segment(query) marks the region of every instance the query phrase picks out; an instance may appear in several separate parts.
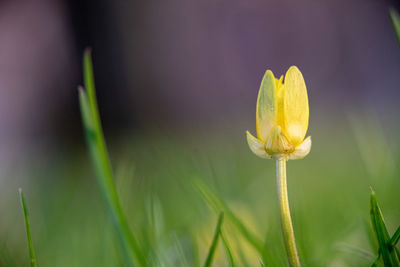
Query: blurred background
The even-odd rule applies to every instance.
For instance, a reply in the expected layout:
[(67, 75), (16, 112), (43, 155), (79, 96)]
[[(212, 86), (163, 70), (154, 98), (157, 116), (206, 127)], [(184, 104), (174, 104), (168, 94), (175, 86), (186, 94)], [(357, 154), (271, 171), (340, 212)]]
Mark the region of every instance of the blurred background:
[[(355, 230), (367, 224), (369, 185), (375, 186), (391, 231), (400, 223), (398, 167), (400, 142), (398, 135), (400, 120), (399, 94), (400, 52), (388, 14), (388, 7), (400, 8), (399, 2), (379, 0), (300, 1), (232, 0), (173, 0), (155, 1), (133, 0), (116, 1), (104, 0), (2, 0), (0, 7), (0, 266), (22, 266), (28, 262), (23, 223), (17, 196), (17, 187), (25, 187), (39, 262), (43, 266), (116, 266), (119, 256), (113, 242), (112, 228), (107, 224), (86, 150), (81, 124), (76, 87), (82, 83), (81, 57), (85, 47), (92, 47), (99, 106), (105, 132), (117, 176), (133, 178), (119, 180), (126, 192), (126, 208), (132, 217), (132, 226), (140, 230), (146, 220), (134, 215), (146, 207), (148, 198), (155, 198), (164, 214), (162, 231), (174, 247), (179, 243), (184, 249), (196, 215), (211, 216), (209, 227), (211, 235), (217, 218), (205, 212), (200, 200), (193, 196), (187, 181), (194, 177), (202, 178), (225, 199), (258, 223), (262, 236), (266, 235), (265, 221), (271, 221), (269, 229), (276, 229), (276, 239), (283, 251), (277, 219), (273, 162), (260, 160), (249, 152), (245, 139), (245, 130), (255, 133), (255, 104), (260, 82), (266, 69), (271, 69), (279, 77), (292, 65), (298, 66), (306, 80), (310, 104), (310, 133), (313, 137), (313, 150), (305, 160), (288, 164), (289, 188), (298, 235), (304, 235), (302, 255), (309, 266), (342, 266), (365, 266), (371, 256), (358, 260), (355, 246), (366, 244), (367, 231)], [(182, 261), (172, 252), (164, 260), (173, 266)], [(374, 248), (366, 245), (363, 249), (372, 253)]]

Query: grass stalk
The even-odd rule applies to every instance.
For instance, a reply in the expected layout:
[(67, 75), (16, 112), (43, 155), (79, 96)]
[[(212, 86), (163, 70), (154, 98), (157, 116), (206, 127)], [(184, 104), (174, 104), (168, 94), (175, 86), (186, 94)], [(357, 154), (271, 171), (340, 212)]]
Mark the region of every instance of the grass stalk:
[(31, 267), (36, 267), (37, 265), (36, 258), (34, 250), (33, 241), (32, 241), (30, 225), (29, 216), (28, 212), (24, 195), (21, 188), (19, 188), (19, 192), (21, 204), (23, 211), (24, 216), (25, 224), (26, 231), (28, 244), (30, 259), (30, 263)]
[(97, 104), (91, 56), (91, 51), (86, 48), (83, 59), (84, 79), (84, 83), (86, 91), (82, 88), (79, 89), (79, 95), (81, 112), (83, 124), (90, 153), (97, 179), (101, 192), (106, 203), (114, 225), (117, 231), (120, 242), (127, 259), (127, 265), (133, 266), (136, 262), (139, 266), (148, 266), (146, 259), (139, 246), (138, 243), (130, 229), (120, 203), (114, 180), (111, 164), (108, 154), (104, 137), (101, 125), (100, 117)]
[(400, 226), (399, 226), (393, 235), (390, 241), (390, 245), (393, 247), (395, 247), (400, 238)]
[(218, 242), (221, 235), (221, 229), (223, 221), (224, 215), (224, 214), (222, 211), (219, 216), (213, 239), (210, 247), (209, 251), (204, 267), (210, 267), (212, 264), (214, 255), (217, 248)]
[(370, 188), (371, 192), (370, 203), (371, 207), (370, 211), (372, 226), (376, 236), (378, 242), (379, 248), (378, 254), (380, 254), (383, 261), (385, 267), (391, 267), (400, 266), (400, 262), (395, 249), (392, 249), (391, 244), (391, 239), (387, 230), (382, 213), (377, 201), (376, 195), (372, 188)]

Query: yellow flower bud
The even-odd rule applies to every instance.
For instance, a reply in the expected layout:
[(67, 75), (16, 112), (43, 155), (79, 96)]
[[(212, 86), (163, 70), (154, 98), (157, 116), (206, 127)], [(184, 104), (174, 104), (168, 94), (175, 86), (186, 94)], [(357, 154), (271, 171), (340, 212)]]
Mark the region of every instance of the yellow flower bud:
[(286, 73), (283, 84), (283, 75), (279, 80), (274, 77), (272, 71), (267, 70), (262, 80), (257, 100), (256, 115), (256, 121), (257, 139), (247, 131), (247, 138), (250, 149), (258, 156), (265, 158), (278, 157), (284, 156), (288, 159), (299, 159), (305, 157), (309, 152), (311, 148), (311, 138), (309, 137), (304, 140), (308, 128), (309, 110), (307, 91), (305, 83), (302, 74), (296, 66), (292, 66)]

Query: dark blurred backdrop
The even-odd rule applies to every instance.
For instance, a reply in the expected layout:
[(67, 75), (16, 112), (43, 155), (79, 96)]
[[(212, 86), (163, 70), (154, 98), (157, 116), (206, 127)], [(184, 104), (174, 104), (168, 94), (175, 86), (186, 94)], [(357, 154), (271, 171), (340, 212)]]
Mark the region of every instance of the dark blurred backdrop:
[(248, 128), (253, 127), (257, 91), (264, 72), (269, 67), (279, 77), (291, 65), (297, 65), (303, 73), (308, 87), (312, 121), (340, 118), (356, 107), (367, 107), (392, 115), (398, 113), (400, 55), (388, 15), (388, 6), (399, 7), (398, 3), (379, 0), (272, 1), (260, 0), (165, 0), (161, 1), (107, 0), (18, 0), (20, 1), (0, 1), (0, 140), (3, 152), (0, 161), (32, 146), (55, 147), (61, 144), (82, 143), (76, 86), (81, 83), (81, 54), (86, 46), (92, 46), (100, 110), (107, 134), (111, 135), (132, 130), (155, 129), (178, 129), (211, 128), (218, 125), (228, 130), (243, 121)]

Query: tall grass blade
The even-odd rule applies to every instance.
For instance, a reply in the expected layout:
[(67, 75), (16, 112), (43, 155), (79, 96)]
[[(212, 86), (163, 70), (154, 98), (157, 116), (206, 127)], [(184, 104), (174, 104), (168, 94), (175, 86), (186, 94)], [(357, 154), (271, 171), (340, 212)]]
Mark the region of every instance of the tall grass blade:
[(377, 257), (373, 263), (372, 262), (371, 267), (377, 267), (381, 256), (380, 252), (379, 252)]
[(263, 250), (263, 242), (249, 231), (247, 229), (244, 224), (233, 212), (224, 201), (219, 198), (211, 189), (200, 180), (195, 180), (195, 186), (199, 193), (210, 206), (217, 212), (222, 210), (229, 218), (246, 239), (251, 244), (260, 252), (264, 251)]
[(374, 258), (375, 256), (370, 252), (362, 248), (345, 243), (339, 243), (334, 246), (337, 248), (337, 249), (347, 253), (352, 254), (360, 258), (367, 259), (365, 260), (370, 260)]
[(371, 189), (371, 196), (370, 200), (371, 208), (370, 212), (372, 225), (376, 235), (378, 242), (379, 247), (379, 251), (382, 257), (385, 267), (394, 267), (400, 265), (394, 250), (390, 249), (390, 237), (384, 222), (383, 216), (379, 207), (376, 197), (375, 192)]
[(212, 266), (213, 258), (218, 244), (219, 238), (221, 234), (221, 227), (223, 222), (224, 214), (222, 211), (219, 215), (217, 224), (214, 235), (209, 251), (208, 255), (205, 262), (204, 267), (208, 267)]
[(127, 257), (126, 265), (133, 265), (136, 263), (141, 266), (148, 266), (147, 261), (129, 227), (121, 206), (114, 181), (112, 169), (101, 125), (100, 117), (97, 104), (91, 54), (90, 50), (86, 49), (84, 53), (83, 61), (85, 93), (83, 88), (79, 88), (79, 95), (81, 114), (86, 137), (92, 161), (100, 189), (115, 227), (124, 252)]
[(194, 179), (194, 187), (200, 194), (203, 198), (216, 212), (223, 211), (233, 224), (250, 244), (255, 248), (262, 257), (264, 262), (268, 263), (270, 258), (267, 254), (264, 244), (260, 239), (249, 231), (244, 224), (234, 213), (223, 200), (218, 197), (208, 186), (198, 179)]
[[(174, 248), (175, 248), (178, 261), (182, 267), (190, 267), (190, 266), (186, 257), (185, 253), (184, 248), (181, 243), (181, 239), (175, 234), (173, 236), (175, 240), (175, 244)], [(162, 267), (162, 264), (161, 265)]]
[(390, 7), (389, 12), (390, 16), (394, 31), (399, 45), (400, 45), (400, 17), (398, 13), (395, 9), (391, 8)]
[(393, 247), (395, 247), (400, 238), (400, 226), (399, 226), (393, 235), (390, 241), (390, 245)]
[(31, 235), (31, 231), (30, 226), (29, 216), (28, 212), (24, 195), (21, 188), (19, 188), (18, 192), (19, 190), (20, 199), (23, 211), (25, 221), (25, 225), (27, 237), (29, 251), (30, 259), (30, 263), (31, 267), (36, 267), (37, 265), (34, 249), (33, 243)]
[(221, 230), (220, 234), (224, 247), (228, 256), (229, 262), (229, 266), (234, 267), (235, 265), (234, 260), (229, 243), (228, 242), (222, 231)]

